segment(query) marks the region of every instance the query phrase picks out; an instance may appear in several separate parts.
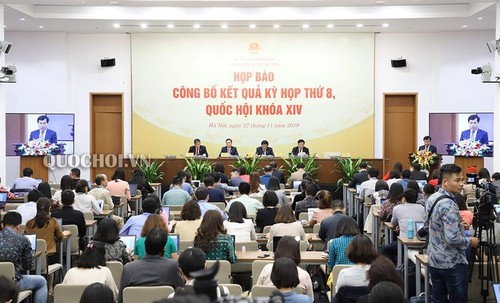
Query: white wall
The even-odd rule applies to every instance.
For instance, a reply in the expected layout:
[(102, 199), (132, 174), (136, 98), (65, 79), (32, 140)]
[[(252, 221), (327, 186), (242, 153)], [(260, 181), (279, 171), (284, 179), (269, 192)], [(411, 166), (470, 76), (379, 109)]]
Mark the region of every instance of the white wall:
[[(113, 92), (124, 93), (125, 136), (124, 145), (126, 154), (130, 152), (131, 147), (130, 136), (131, 83), (130, 58), (130, 36), (125, 34), (104, 35), (69, 34), (63, 33), (9, 32), (5, 34), (7, 40), (13, 43), (13, 47), (7, 58), (6, 63), (15, 62), (18, 69), (17, 83), (6, 87), (6, 113), (13, 113), (75, 113), (75, 154), (80, 155), (88, 154), (90, 146), (89, 124), (90, 104), (90, 92)], [(6, 185), (11, 185), (19, 172), (19, 157), (8, 157)], [(55, 168), (49, 179), (60, 180), (61, 176), (69, 172), (69, 168)], [(116, 58), (116, 66), (104, 69), (100, 67), (100, 59), (107, 58)], [(90, 169), (82, 169), (82, 178), (90, 179)]]
[[(470, 69), (490, 63), (494, 66), (494, 54), (489, 53), (486, 42), (494, 39), (494, 31), (466, 31), (462, 32), (376, 34), (375, 53), (375, 140), (374, 153), (376, 158), (383, 156), (383, 94), (395, 92), (418, 92), (418, 145), (429, 130), (429, 112), (494, 112), (496, 84), (483, 84), (479, 75), (472, 75)], [(407, 60), (408, 68), (391, 68), (390, 60), (403, 56)], [(493, 170), (493, 158), (485, 158), (485, 165), (488, 169)], [(500, 142), (500, 135), (495, 132), (495, 142)], [(500, 71), (494, 71), (492, 75), (500, 75)]]
[[(6, 39), (14, 44), (6, 59), (7, 64), (15, 62), (18, 69), (18, 83), (0, 86), (0, 101), (2, 86), (6, 88), (6, 112), (75, 112), (75, 152), (81, 155), (89, 152), (89, 93), (94, 92), (123, 92), (125, 116), (125, 155), (131, 151), (131, 97), (130, 40), (127, 34), (106, 35), (24, 32), (6, 32)], [(471, 75), (469, 70), (489, 62), (494, 66), (494, 56), (488, 52), (485, 42), (495, 38), (494, 31), (466, 32), (377, 34), (375, 44), (375, 157), (383, 157), (383, 119), (382, 114), (383, 92), (418, 92), (418, 140), (428, 133), (428, 112), (495, 111), (495, 84), (482, 84), (479, 76)], [(19, 157), (8, 157), (6, 168), (7, 180), (3, 183), (10, 185), (19, 172)], [(408, 68), (395, 69), (390, 66), (390, 60), (401, 56), (407, 58)], [(100, 69), (100, 58), (115, 57), (117, 65), (111, 68)], [(62, 175), (68, 172), (68, 168), (56, 169), (52, 178), (59, 180)], [(89, 178), (89, 170), (82, 170), (82, 178)], [(500, 143), (500, 132), (495, 132), (495, 141)], [(0, 133), (4, 133), (4, 123), (0, 120)], [(486, 167), (492, 169), (491, 157), (486, 163)], [(0, 141), (0, 158), (5, 151)], [(5, 176), (0, 168), (0, 176)]]

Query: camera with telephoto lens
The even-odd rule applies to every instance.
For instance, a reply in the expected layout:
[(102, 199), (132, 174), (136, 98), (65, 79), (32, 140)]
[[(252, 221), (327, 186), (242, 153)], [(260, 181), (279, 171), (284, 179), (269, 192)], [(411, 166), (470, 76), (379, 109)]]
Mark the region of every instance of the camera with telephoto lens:
[(278, 291), (274, 291), (270, 297), (252, 297), (252, 298), (236, 296), (224, 296), (218, 299), (217, 291), (218, 287), (216, 278), (215, 277), (219, 269), (219, 260), (212, 267), (194, 272), (190, 273), (194, 279), (193, 286), (194, 290), (197, 295), (206, 295), (212, 303), (284, 303), (284, 296)]
[(481, 67), (477, 67), (476, 69), (471, 69), (471, 74), (476, 74), (476, 75), (484, 73), (483, 72), (483, 71)]

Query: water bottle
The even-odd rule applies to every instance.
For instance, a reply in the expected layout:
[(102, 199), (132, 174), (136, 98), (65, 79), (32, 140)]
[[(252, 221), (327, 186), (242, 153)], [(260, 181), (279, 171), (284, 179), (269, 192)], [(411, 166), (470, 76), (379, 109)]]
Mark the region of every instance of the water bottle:
[(407, 234), (408, 239), (413, 239), (414, 235), (414, 223), (412, 219), (408, 219), (408, 223)]
[(246, 246), (242, 246), (242, 253), (246, 253)]

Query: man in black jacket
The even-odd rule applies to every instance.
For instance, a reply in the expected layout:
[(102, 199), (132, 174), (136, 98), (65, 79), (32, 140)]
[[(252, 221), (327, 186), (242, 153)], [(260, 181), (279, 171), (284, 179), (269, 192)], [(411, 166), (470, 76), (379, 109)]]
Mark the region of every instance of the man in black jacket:
[(366, 181), (369, 179), (367, 171), (367, 168), (368, 166), (366, 162), (361, 162), (359, 166), (359, 172), (353, 175), (352, 179), (349, 183), (349, 187), (352, 188), (356, 188), (357, 185), (359, 185), (365, 181)]
[(83, 213), (81, 211), (73, 209), (73, 205), (75, 196), (74, 192), (71, 190), (64, 190), (61, 194), (61, 201), (63, 205), (61, 209), (56, 211), (52, 212), (52, 217), (62, 219), (62, 225), (76, 225), (78, 228), (79, 246), (80, 250), (85, 250), (87, 242), (86, 235), (86, 224)]

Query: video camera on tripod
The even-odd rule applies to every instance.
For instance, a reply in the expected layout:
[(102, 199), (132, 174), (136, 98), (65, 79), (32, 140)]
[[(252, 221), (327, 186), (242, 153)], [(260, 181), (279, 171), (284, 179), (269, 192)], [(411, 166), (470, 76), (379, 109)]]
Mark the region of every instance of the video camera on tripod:
[(476, 189), (476, 199), (474, 203), (474, 220), (475, 226), (481, 226), (492, 225), (498, 217), (494, 205), (497, 204), (496, 193), (496, 186), (489, 182), (486, 182)]

